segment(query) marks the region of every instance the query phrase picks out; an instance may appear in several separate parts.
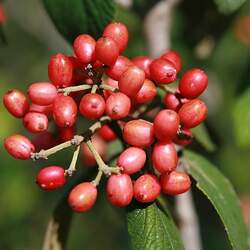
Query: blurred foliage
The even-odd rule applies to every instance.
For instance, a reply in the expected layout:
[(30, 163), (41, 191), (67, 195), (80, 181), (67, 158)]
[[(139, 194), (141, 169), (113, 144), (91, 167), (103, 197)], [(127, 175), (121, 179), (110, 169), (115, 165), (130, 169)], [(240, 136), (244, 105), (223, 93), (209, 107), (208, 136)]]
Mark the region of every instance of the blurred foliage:
[[(172, 31), (172, 47), (180, 52), (184, 61), (184, 70), (195, 65), (203, 68), (210, 73), (210, 85), (204, 97), (212, 111), (207, 122), (208, 130), (216, 145), (215, 152), (207, 154), (212, 161), (229, 177), (239, 194), (250, 194), (249, 185), (250, 181), (249, 168), (250, 164), (249, 147), (249, 85), (250, 48), (235, 35), (235, 22), (241, 15), (250, 15), (250, 4), (248, 0), (240, 7), (242, 0), (217, 0), (224, 12), (239, 9), (229, 15), (221, 14), (213, 1), (190, 0), (181, 2), (175, 12)], [(52, 158), (49, 163), (20, 161), (15, 161), (3, 150), (1, 142), (0, 154), (2, 162), (0, 180), (1, 186), (0, 193), (2, 204), (0, 211), (0, 249), (21, 250), (29, 250), (39, 249), (47, 222), (54, 207), (63, 191), (61, 190), (44, 194), (34, 185), (34, 178), (38, 168), (46, 164), (61, 164), (66, 167), (70, 160), (70, 154), (63, 152)], [(36, 10), (43, 7), (34, 0), (34, 6), (25, 1), (5, 0), (8, 22), (3, 26), (8, 44), (0, 46), (0, 91), (1, 97), (10, 87), (25, 90), (30, 83), (41, 80), (47, 80), (47, 63), (51, 54), (59, 51), (51, 51), (51, 44), (47, 44), (39, 37), (40, 33), (38, 28), (35, 34), (23, 28), (22, 19), (15, 17), (20, 4), (28, 10), (18, 14), (29, 20), (31, 25), (36, 20)], [(75, 215), (69, 241), (69, 249), (79, 249), (80, 245), (87, 249), (113, 249), (117, 250), (128, 249), (130, 244), (126, 230), (124, 210), (111, 207), (106, 201), (104, 193), (98, 199), (97, 206), (87, 214)], [(147, 51), (147, 45), (142, 29), (143, 17), (148, 9), (155, 1), (146, 1), (136, 0), (132, 10), (125, 10), (120, 7), (116, 8), (115, 19), (122, 21), (127, 24), (130, 32), (130, 42), (125, 54), (129, 56), (144, 55)], [(222, 250), (229, 249), (225, 234), (216, 214), (205, 199), (195, 192), (195, 201), (201, 219), (202, 236), (205, 250), (216, 249)], [(22, 122), (12, 118), (7, 113), (1, 105), (1, 124), (0, 137), (2, 142), (4, 137), (15, 132), (27, 134), (23, 129)], [(205, 46), (208, 51), (205, 57), (200, 56), (197, 49), (205, 41), (211, 41)], [(109, 155), (119, 149), (120, 143), (116, 142), (109, 146)], [(82, 130), (88, 125), (82, 120), (78, 131)], [(61, 42), (57, 36), (54, 40), (54, 48)], [(86, 25), (91, 26), (88, 22), (79, 24), (83, 30)], [(197, 145), (193, 146), (204, 154), (204, 149)], [(234, 6), (229, 8), (225, 7), (228, 2), (233, 2)], [(47, 36), (52, 38), (49, 28)], [(79, 31), (78, 22), (75, 32)], [(44, 14), (44, 21), (49, 18)], [(71, 12), (65, 12), (63, 17)]]

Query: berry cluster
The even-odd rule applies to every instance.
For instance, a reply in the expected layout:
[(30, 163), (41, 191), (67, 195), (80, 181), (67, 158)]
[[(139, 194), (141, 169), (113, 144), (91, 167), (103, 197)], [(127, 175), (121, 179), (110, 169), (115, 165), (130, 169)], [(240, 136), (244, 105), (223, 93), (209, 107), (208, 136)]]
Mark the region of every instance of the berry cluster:
[[(15, 118), (22, 118), (24, 127), (31, 133), (38, 133), (31, 141), (22, 135), (14, 134), (5, 139), (4, 145), (9, 154), (18, 159), (46, 159), (52, 154), (64, 148), (74, 146), (75, 150), (69, 168), (65, 169), (59, 166), (49, 166), (40, 170), (36, 179), (37, 184), (44, 190), (52, 190), (63, 186), (67, 180), (76, 170), (76, 161), (80, 151), (84, 156), (84, 163), (89, 166), (98, 165), (98, 172), (96, 178), (91, 182), (83, 182), (72, 189), (67, 200), (74, 211), (81, 212), (89, 210), (95, 203), (97, 196), (97, 187), (103, 174), (108, 177), (106, 188), (107, 198), (113, 205), (121, 207), (129, 205), (133, 198), (142, 203), (153, 202), (162, 192), (171, 195), (177, 195), (187, 191), (191, 184), (190, 178), (185, 172), (176, 170), (178, 161), (176, 145), (187, 145), (191, 142), (192, 134), (190, 129), (202, 123), (207, 115), (207, 108), (203, 101), (196, 98), (206, 89), (208, 82), (208, 78), (204, 70), (193, 68), (184, 73), (179, 80), (177, 89), (166, 86), (176, 81), (182, 66), (181, 58), (176, 51), (167, 51), (158, 58), (152, 60), (146, 56), (141, 56), (131, 59), (121, 55), (128, 43), (128, 31), (125, 25), (121, 23), (111, 23), (104, 29), (103, 36), (97, 40), (86, 34), (79, 35), (75, 40), (73, 46), (75, 56), (59, 54), (52, 56), (48, 65), (48, 74), (51, 82), (40, 82), (31, 84), (28, 89), (28, 97), (17, 89), (8, 91), (4, 96), (3, 101), (6, 108)], [(121, 139), (125, 148), (117, 158), (116, 166), (110, 167), (104, 161), (106, 143), (117, 138)], [(87, 119), (96, 121), (86, 132), (80, 135), (76, 135), (76, 119), (80, 115)], [(49, 122), (56, 124), (56, 138), (48, 129)], [(158, 89), (162, 89), (166, 92), (163, 102), (159, 101)]]

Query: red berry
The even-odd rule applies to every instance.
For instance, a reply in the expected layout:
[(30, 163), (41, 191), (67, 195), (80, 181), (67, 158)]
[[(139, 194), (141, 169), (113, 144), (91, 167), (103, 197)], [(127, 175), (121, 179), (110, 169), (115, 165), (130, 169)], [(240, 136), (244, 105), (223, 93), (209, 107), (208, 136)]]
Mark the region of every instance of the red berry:
[(44, 106), (39, 105), (35, 104), (31, 104), (29, 110), (29, 112), (35, 112), (42, 113), (48, 116), (49, 115), (53, 112), (53, 104), (48, 105)]
[(134, 147), (130, 147), (128, 148), (122, 152), (117, 160), (117, 165), (122, 168), (124, 173), (129, 174), (133, 174), (139, 171), (143, 168), (146, 161), (146, 155), (145, 151), (140, 148)]
[(137, 179), (134, 184), (134, 198), (138, 201), (144, 203), (152, 202), (160, 195), (161, 187), (159, 182), (156, 176), (149, 174), (144, 174)]
[(107, 195), (107, 197), (111, 204), (112, 204), (116, 206), (121, 207), (129, 205), (133, 198), (133, 186), (132, 181), (129, 175), (125, 174), (120, 174), (122, 175), (111, 175), (108, 180), (106, 189)]
[(71, 126), (73, 127), (60, 127), (56, 128), (58, 129), (57, 133), (58, 131), (58, 138), (60, 142), (63, 142), (73, 139), (74, 135), (76, 134), (76, 130), (75, 126)]
[(142, 148), (150, 146), (153, 143), (154, 139), (154, 133), (153, 124), (147, 121), (140, 119), (136, 119), (138, 120), (132, 120), (126, 123), (123, 130), (123, 137), (126, 142), (131, 145), (137, 147), (142, 147)]
[[(92, 153), (89, 149), (87, 145), (85, 143), (83, 144), (82, 145), (82, 150), (83, 160), (83, 164), (86, 166), (96, 166), (96, 161)], [(96, 135), (92, 137), (92, 142), (96, 150), (102, 158), (105, 158), (106, 150), (106, 144), (104, 140), (100, 137), (97, 135)]]
[(106, 101), (106, 114), (111, 117), (111, 119), (117, 120), (125, 117), (128, 115), (131, 107), (131, 103), (130, 99), (124, 94), (119, 92), (118, 93), (114, 93), (108, 97), (108, 98)]
[(136, 95), (134, 99), (137, 103), (146, 103), (150, 102), (154, 99), (157, 94), (157, 90), (156, 87), (153, 82), (147, 79), (146, 78), (142, 86), (139, 91)]
[(4, 146), (8, 153), (15, 158), (24, 160), (29, 159), (32, 152), (34, 152), (35, 148), (34, 146), (29, 139), (23, 136), (18, 134), (15, 134), (8, 137), (4, 140)]
[(164, 97), (163, 102), (164, 103), (166, 108), (169, 109), (176, 111), (178, 111), (180, 108), (182, 104), (180, 100), (175, 94), (169, 92), (168, 91)]
[(128, 42), (128, 32), (127, 28), (124, 24), (116, 22), (112, 23), (111, 23), (105, 27), (103, 34), (104, 37), (109, 37), (111, 38), (117, 43), (120, 53), (124, 51), (126, 49)]
[(6, 93), (5, 94), (3, 98), (3, 102), (5, 107), (11, 114), (17, 118), (21, 118), (28, 112), (29, 108), (29, 103), (27, 98), (21, 91), (14, 89), (12, 90), (10, 90)]
[(153, 149), (152, 155), (152, 159), (153, 165), (156, 170), (161, 173), (170, 172), (176, 169), (178, 160), (177, 153), (174, 144), (170, 143), (156, 143)]
[(155, 82), (157, 84), (168, 84), (174, 82), (176, 79), (177, 70), (176, 70), (174, 65), (172, 62), (160, 58), (160, 59), (154, 59), (150, 65), (150, 73), (151, 77)]
[(52, 56), (49, 63), (48, 68), (48, 73), (50, 81), (57, 87), (67, 87), (71, 85), (72, 85), (73, 73), (73, 65), (72, 60), (68, 57), (62, 54), (57, 54), (53, 56)]
[(47, 191), (49, 190), (53, 190), (63, 186), (64, 185), (66, 181), (65, 177), (64, 170), (62, 167), (56, 166), (48, 166), (50, 167), (46, 167), (40, 170), (36, 178), (36, 182), (40, 187), (42, 189)]
[(180, 118), (180, 121), (183, 126), (187, 128), (192, 128), (198, 125), (203, 122), (206, 118), (208, 113), (207, 107), (206, 107), (205, 103), (198, 99), (194, 99), (184, 104), (181, 108), (178, 113)]
[(191, 130), (186, 128), (182, 128), (180, 132), (177, 134), (173, 140), (174, 143), (179, 145), (183, 145), (183, 146), (187, 145), (191, 143), (193, 137), (192, 134)]
[(130, 66), (121, 76), (118, 82), (119, 88), (120, 91), (128, 96), (132, 97), (136, 95), (141, 88), (143, 84), (145, 79), (145, 72), (136, 66)]
[(123, 56), (119, 56), (113, 65), (107, 70), (106, 69), (106, 74), (111, 78), (118, 81), (123, 73), (128, 69), (128, 67), (133, 65), (133, 64), (128, 58)]
[(162, 190), (165, 193), (171, 195), (177, 195), (185, 192), (188, 191), (191, 185), (191, 181), (189, 177), (186, 173), (174, 171), (172, 171), (172, 172), (168, 174), (168, 173), (161, 175), (160, 181)]
[(182, 66), (182, 61), (180, 56), (177, 52), (173, 50), (170, 50), (166, 52), (161, 55), (161, 58), (169, 61), (172, 62), (175, 67), (177, 71), (177, 73), (181, 70)]
[(179, 89), (182, 96), (188, 98), (188, 99), (192, 99), (196, 98), (200, 95), (202, 94), (202, 93), (206, 88), (208, 84), (208, 77), (206, 73), (202, 70), (197, 68), (194, 68), (189, 70), (181, 77), (179, 84)]
[(140, 56), (133, 58), (132, 61), (136, 66), (143, 70), (144, 70), (146, 77), (146, 78), (150, 78), (150, 68), (149, 68), (152, 61), (149, 57), (145, 56)]
[(95, 49), (96, 41), (90, 36), (86, 34), (80, 34), (74, 41), (73, 46), (74, 52), (78, 59), (85, 64), (91, 63), (95, 58)]
[(53, 117), (55, 121), (56, 124), (60, 127), (70, 127), (74, 125), (76, 121), (77, 113), (77, 106), (75, 102), (72, 97), (68, 96), (65, 96), (61, 95), (56, 98), (53, 105)]
[(56, 145), (56, 140), (54, 138), (52, 133), (47, 131), (44, 131), (44, 132), (37, 134), (32, 138), (32, 142), (35, 147), (36, 152), (37, 151), (40, 151), (42, 149), (46, 150)]
[(99, 130), (98, 132), (99, 134), (104, 140), (110, 142), (108, 141), (112, 141), (116, 139), (117, 137), (117, 136), (113, 130), (107, 125), (103, 125)]
[(105, 102), (102, 96), (98, 94), (94, 93), (90, 93), (83, 96), (80, 102), (79, 109), (80, 113), (85, 117), (89, 119), (96, 119), (100, 118), (103, 114), (105, 110)]
[(42, 113), (33, 112), (29, 112), (24, 116), (23, 120), (23, 124), (26, 129), (30, 132), (33, 133), (37, 133), (45, 131), (48, 129), (48, 119), (46, 115)]
[(111, 66), (114, 64), (117, 59), (119, 55), (119, 49), (116, 43), (112, 38), (106, 37), (102, 37), (97, 40), (95, 49), (96, 55), (96, 59), (106, 65)]
[(96, 201), (97, 195), (97, 190), (95, 185), (89, 182), (83, 182), (85, 183), (81, 183), (74, 187), (71, 191), (68, 198), (68, 202), (71, 208), (76, 212), (84, 212), (90, 210), (94, 205)]
[(161, 110), (156, 116), (154, 120), (154, 131), (157, 138), (161, 141), (167, 141), (172, 139), (176, 136), (178, 128), (179, 128), (180, 120), (178, 115), (175, 111), (168, 109), (163, 109), (165, 110)]
[(33, 83), (33, 84), (29, 86), (28, 93), (29, 97), (33, 103), (34, 103), (38, 105), (48, 105), (52, 104), (57, 96), (57, 90), (55, 86), (54, 85), (47, 82), (40, 82), (36, 83)]
[[(114, 87), (118, 89), (118, 81), (116, 81), (110, 78), (108, 78), (104, 81), (105, 85), (108, 85)], [(108, 90), (104, 90), (106, 91), (103, 91), (105, 99), (107, 99), (112, 93), (113, 95), (113, 92)]]

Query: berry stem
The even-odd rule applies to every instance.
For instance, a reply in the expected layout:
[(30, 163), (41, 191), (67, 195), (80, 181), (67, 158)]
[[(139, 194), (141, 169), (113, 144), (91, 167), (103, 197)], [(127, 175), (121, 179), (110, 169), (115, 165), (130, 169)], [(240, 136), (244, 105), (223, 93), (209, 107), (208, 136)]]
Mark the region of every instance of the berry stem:
[(90, 85), (84, 84), (82, 85), (74, 86), (63, 88), (58, 89), (59, 94), (60, 93), (63, 93), (64, 95), (68, 95), (72, 92), (76, 92), (85, 90), (90, 89), (93, 87)]
[(117, 88), (106, 84), (102, 84), (98, 87), (101, 89), (110, 91), (114, 92), (118, 92), (120, 90)]
[(159, 88), (166, 92), (168, 92), (172, 94), (176, 94), (176, 91), (174, 89), (164, 85), (157, 86), (159, 87)]
[(94, 180), (92, 181), (93, 185), (98, 186), (102, 177), (103, 173), (103, 171), (99, 170)]
[(91, 93), (96, 93), (96, 92), (98, 88), (99, 87), (95, 84), (92, 86)]
[(80, 150), (80, 145), (78, 145), (75, 150), (73, 154), (72, 160), (68, 169), (66, 171), (65, 169), (65, 174), (69, 176), (72, 176), (73, 174), (76, 170), (76, 165)]
[(95, 148), (91, 140), (87, 140), (89, 141), (86, 141), (86, 145), (87, 145), (89, 149), (92, 153), (96, 161), (99, 168), (99, 171), (101, 171), (106, 175), (111, 175), (111, 173), (116, 173), (116, 174), (120, 173), (120, 168), (116, 167), (111, 167), (107, 166)]

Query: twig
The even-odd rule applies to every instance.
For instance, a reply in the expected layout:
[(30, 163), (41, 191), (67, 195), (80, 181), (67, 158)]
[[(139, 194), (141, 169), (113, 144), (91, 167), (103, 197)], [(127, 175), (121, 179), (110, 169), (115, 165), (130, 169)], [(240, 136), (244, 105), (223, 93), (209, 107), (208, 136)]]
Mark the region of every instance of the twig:
[(64, 93), (64, 95), (68, 95), (72, 92), (76, 92), (90, 89), (93, 87), (90, 85), (84, 84), (82, 85), (74, 86), (63, 88), (58, 89), (59, 94), (60, 93)]
[(80, 150), (80, 146), (79, 144), (76, 148), (76, 150), (75, 150), (73, 155), (72, 160), (68, 169), (66, 171), (65, 169), (65, 174), (69, 176), (73, 176), (72, 175), (76, 170), (76, 165)]
[(117, 92), (120, 90), (117, 88), (106, 84), (102, 84), (98, 87), (105, 90), (108, 90), (113, 92)]

